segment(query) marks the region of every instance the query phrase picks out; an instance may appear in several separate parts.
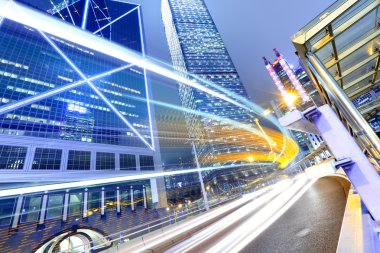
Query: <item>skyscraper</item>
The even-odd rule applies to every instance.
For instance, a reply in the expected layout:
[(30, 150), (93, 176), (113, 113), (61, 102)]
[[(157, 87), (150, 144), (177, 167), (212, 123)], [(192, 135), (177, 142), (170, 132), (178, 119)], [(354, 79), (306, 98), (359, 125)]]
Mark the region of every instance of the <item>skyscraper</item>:
[[(274, 50), (276, 58), (273, 63), (263, 57), (265, 65), (267, 70), (281, 94), (281, 100), (271, 101), (270, 105), (278, 118), (283, 116), (288, 112), (297, 108), (301, 110), (306, 109), (313, 105), (312, 101), (317, 100), (317, 103), (320, 103), (318, 94), (314, 85), (311, 81), (303, 67), (301, 65), (293, 69), (283, 56), (275, 48)], [(312, 134), (295, 131), (290, 131), (304, 154), (308, 154), (317, 149), (323, 141), (320, 137)], [(294, 98), (290, 100), (290, 95), (294, 96)]]
[[(241, 81), (234, 65), (221, 37), (203, 0), (162, 0), (162, 15), (167, 39), (174, 67), (184, 75), (190, 78), (187, 73), (194, 74), (217, 85), (248, 99), (248, 95)], [(219, 143), (216, 144), (211, 141), (216, 138), (216, 129), (224, 127), (222, 123), (214, 124), (211, 120), (204, 117), (200, 117), (190, 113), (186, 115), (186, 119), (190, 137), (198, 139), (195, 142), (198, 155), (202, 164), (205, 165), (216, 164), (215, 160), (218, 155), (237, 152), (244, 147), (233, 147)], [(253, 121), (243, 109), (222, 100), (203, 93), (202, 91), (179, 84), (179, 93), (183, 107), (232, 119), (252, 123)]]
[[(0, 171), (6, 173), (17, 169), (19, 174), (23, 174), (22, 180), (27, 182), (31, 172), (45, 174), (41, 181), (57, 180), (57, 172), (62, 180), (77, 180), (77, 176), (67, 171), (80, 171), (82, 176), (91, 175), (91, 178), (115, 176), (122, 171), (138, 171), (161, 170), (161, 162), (158, 143), (155, 134), (154, 112), (149, 100), (151, 92), (144, 69), (124, 62), (103, 52), (92, 49), (90, 44), (83, 43), (81, 39), (85, 37), (89, 39), (96, 38), (101, 47), (114, 47), (114, 42), (144, 54), (144, 48), (140, 6), (110, 1), (64, 1), (46, 12), (69, 22), (65, 22), (14, 2), (10, 3), (25, 13), (26, 18), (35, 17), (35, 22), (30, 19), (24, 23), (18, 21), (16, 16), (2, 19), (0, 27), (0, 143)], [(99, 23), (100, 17), (85, 14), (86, 8), (101, 14), (106, 23)], [(66, 30), (71, 30), (72, 36), (62, 35)], [(46, 25), (38, 27), (37, 23), (41, 24), (45, 20)], [(34, 9), (43, 9), (43, 6), (34, 6)], [(87, 27), (93, 34), (83, 31)], [(105, 6), (99, 6), (97, 2), (102, 2)], [(130, 23), (124, 22), (131, 19)]]

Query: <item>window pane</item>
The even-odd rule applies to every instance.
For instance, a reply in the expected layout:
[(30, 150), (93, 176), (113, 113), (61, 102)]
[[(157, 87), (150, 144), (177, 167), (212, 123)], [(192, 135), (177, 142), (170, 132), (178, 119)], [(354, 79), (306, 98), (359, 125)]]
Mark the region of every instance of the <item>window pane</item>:
[(106, 191), (105, 196), (105, 208), (108, 210), (116, 210), (116, 192), (114, 191)]
[(48, 207), (47, 214), (46, 218), (48, 219), (58, 217), (62, 215), (63, 211), (63, 195), (49, 195), (48, 202)]
[(59, 170), (60, 168), (61, 158), (62, 154), (62, 150), (57, 149), (37, 148), (36, 147), (35, 156), (33, 162), (32, 169), (35, 170)]
[(121, 194), (121, 206), (126, 207), (130, 207), (130, 190), (128, 189), (129, 190), (122, 191)]
[(11, 218), (13, 213), (14, 205), (15, 207), (16, 198), (8, 198), (6, 199), (1, 199), (0, 202), (0, 225), (9, 225), (11, 221)]
[(115, 168), (115, 154), (113, 153), (97, 152), (96, 155), (96, 169), (99, 170), (114, 170)]
[(143, 170), (154, 170), (154, 165), (153, 156), (141, 155), (140, 156), (140, 169)]
[(120, 154), (120, 169), (123, 170), (136, 170), (136, 159), (135, 155), (129, 154)]
[(141, 190), (139, 189), (135, 190), (134, 191), (134, 201), (136, 206), (143, 206), (143, 193), (141, 188)]
[(82, 205), (83, 195), (82, 193), (73, 193), (75, 194), (70, 194), (69, 207), (69, 213), (72, 215), (77, 215), (81, 214), (82, 209)]
[(27, 149), (26, 147), (10, 146), (6, 146), (0, 145), (0, 169), (23, 169), (23, 167), (26, 155)]
[(24, 201), (23, 208), (21, 214), (21, 222), (30, 222), (37, 221), (38, 219), (40, 208), (42, 196), (27, 196)]
[(94, 212), (98, 211), (100, 207), (101, 201), (101, 196), (100, 192), (89, 192), (88, 209)]
[(69, 152), (68, 161), (67, 170), (90, 170), (91, 156), (91, 152), (89, 151), (82, 151), (70, 150)]

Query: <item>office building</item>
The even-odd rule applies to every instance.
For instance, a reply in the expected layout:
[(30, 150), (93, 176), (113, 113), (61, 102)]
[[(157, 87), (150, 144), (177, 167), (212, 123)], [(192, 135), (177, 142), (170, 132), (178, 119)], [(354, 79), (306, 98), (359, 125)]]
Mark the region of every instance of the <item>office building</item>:
[[(149, 102), (151, 92), (144, 69), (123, 62), (106, 54), (93, 50), (80, 42), (60, 37), (58, 29), (72, 29), (76, 34), (88, 33), (72, 26), (86, 22), (78, 4), (90, 1), (63, 1), (65, 8), (50, 10), (45, 14), (19, 4), (20, 8), (26, 8), (28, 14), (46, 18), (51, 22), (46, 29), (56, 26), (57, 35), (39, 31), (35, 27), (22, 24), (9, 19), (2, 19), (0, 30), (1, 35), (0, 68), (0, 165), (1, 173), (9, 174), (16, 169), (21, 177), (15, 177), (11, 182), (28, 182), (30, 178), (39, 173), (43, 174), (38, 183), (57, 181), (57, 174), (62, 181), (74, 180), (78, 176), (72, 171), (77, 171), (83, 177), (112, 177), (124, 173), (133, 173), (133, 171), (146, 171), (161, 170), (160, 151), (156, 137), (154, 111)], [(110, 1), (99, 1), (110, 5), (96, 8), (100, 12), (108, 11), (109, 17), (98, 34), (93, 26), (93, 16), (88, 15), (88, 26), (94, 33), (93, 37), (99, 36), (103, 38), (105, 46), (114, 42), (144, 54), (144, 47), (141, 21), (140, 6)], [(87, 8), (94, 8), (97, 1), (92, 1)], [(56, 18), (65, 18), (65, 23)], [(107, 34), (102, 32), (107, 29), (111, 30)], [(94, 79), (86, 82), (85, 77)], [(57, 17), (47, 17), (49, 13)], [(67, 19), (67, 12), (71, 18)], [(124, 22), (132, 20), (130, 24)]]
[[(276, 57), (273, 63), (263, 57), (266, 68), (268, 72), (273, 80), (281, 95), (281, 99), (272, 101), (270, 103), (272, 109), (275, 113), (276, 117), (279, 118), (283, 116), (290, 111), (295, 109), (304, 110), (313, 105), (314, 100), (320, 101), (315, 87), (308, 76), (302, 65), (295, 68), (289, 64), (283, 56), (275, 48), (274, 50)], [(295, 141), (296, 141), (304, 155), (308, 155), (317, 149), (323, 142), (321, 137), (313, 134), (296, 131), (290, 131)], [(294, 97), (294, 99), (289, 100), (289, 96), (291, 93)]]
[[(174, 67), (185, 76), (190, 78), (187, 73), (196, 75), (221, 87), (248, 99), (247, 93), (241, 81), (234, 65), (221, 37), (203, 0), (188, 1), (170, 0), (164, 0), (162, 3), (162, 15), (167, 39)], [(195, 139), (196, 148), (199, 159), (204, 166), (216, 164), (217, 156), (222, 154), (238, 152), (238, 147), (232, 148), (222, 143), (217, 144), (207, 141), (215, 139), (215, 135), (216, 129), (222, 127), (224, 123), (217, 123), (217, 125), (209, 119), (188, 113), (186, 116), (187, 126), (189, 130), (189, 136)], [(219, 116), (241, 121), (254, 122), (243, 109), (220, 99), (207, 95), (202, 91), (179, 84), (179, 93), (183, 107), (206, 113), (212, 113)]]

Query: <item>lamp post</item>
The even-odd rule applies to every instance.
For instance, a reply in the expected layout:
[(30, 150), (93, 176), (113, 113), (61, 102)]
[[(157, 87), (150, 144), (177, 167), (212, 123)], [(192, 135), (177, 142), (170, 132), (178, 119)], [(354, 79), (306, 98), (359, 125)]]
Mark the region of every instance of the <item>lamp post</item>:
[[(206, 211), (210, 210), (209, 209), (209, 205), (208, 201), (207, 192), (206, 192), (204, 184), (202, 175), (200, 170), (199, 170), (198, 170), (199, 182), (200, 180), (202, 194)], [(198, 169), (199, 169), (201, 168), (199, 163), (195, 146), (194, 141), (192, 141), (192, 147), (194, 154), (196, 165)]]

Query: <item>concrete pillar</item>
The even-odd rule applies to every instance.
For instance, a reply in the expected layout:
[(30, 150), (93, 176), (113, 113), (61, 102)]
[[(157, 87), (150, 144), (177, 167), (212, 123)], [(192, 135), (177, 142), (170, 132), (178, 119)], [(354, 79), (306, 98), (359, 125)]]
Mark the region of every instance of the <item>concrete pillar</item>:
[(134, 195), (133, 186), (130, 186), (130, 190), (131, 202), (131, 207), (132, 213), (135, 209), (134, 204)]
[(70, 197), (69, 190), (66, 190), (66, 192), (64, 198), (64, 202), (63, 215), (62, 219), (64, 222), (67, 221), (68, 214), (69, 208), (69, 199)]
[(33, 162), (36, 149), (36, 147), (35, 146), (31, 146), (29, 147), (28, 147), (26, 156), (24, 164), (23, 170), (28, 170), (28, 171), (32, 169), (32, 164)]
[(92, 149), (91, 153), (90, 168), (90, 170), (96, 170), (96, 151), (93, 151)]
[(39, 225), (44, 224), (45, 219), (46, 215), (47, 206), (48, 200), (48, 195), (46, 191), (42, 198), (41, 211), (40, 210)]
[(62, 171), (66, 171), (67, 169), (68, 160), (68, 156), (69, 150), (67, 149), (63, 149), (62, 152), (61, 159), (60, 170)]
[(121, 211), (120, 198), (120, 190), (118, 186), (117, 188), (116, 195), (117, 209), (117, 210), (118, 215)]
[(23, 197), (21, 194), (17, 199), (17, 201), (15, 211), (13, 214), (12, 228), (17, 228), (19, 222), (21, 210), (23, 202)]
[(115, 153), (115, 171), (120, 171), (120, 153)]
[(146, 190), (145, 185), (143, 185), (143, 198), (144, 208), (147, 209), (147, 205)]
[(87, 217), (88, 205), (88, 189), (86, 188), (84, 192), (83, 201), (83, 218), (86, 218)]
[(140, 157), (137, 153), (137, 155), (135, 155), (136, 161), (136, 171), (141, 171), (140, 162)]
[(101, 208), (100, 206), (101, 210), (101, 215), (104, 215), (105, 213), (105, 194), (104, 187), (102, 187), (101, 192)]
[(161, 178), (154, 178), (150, 179), (151, 190), (152, 198), (153, 208), (163, 208), (167, 207), (167, 202), (166, 189), (165, 182), (163, 177), (159, 177)]

